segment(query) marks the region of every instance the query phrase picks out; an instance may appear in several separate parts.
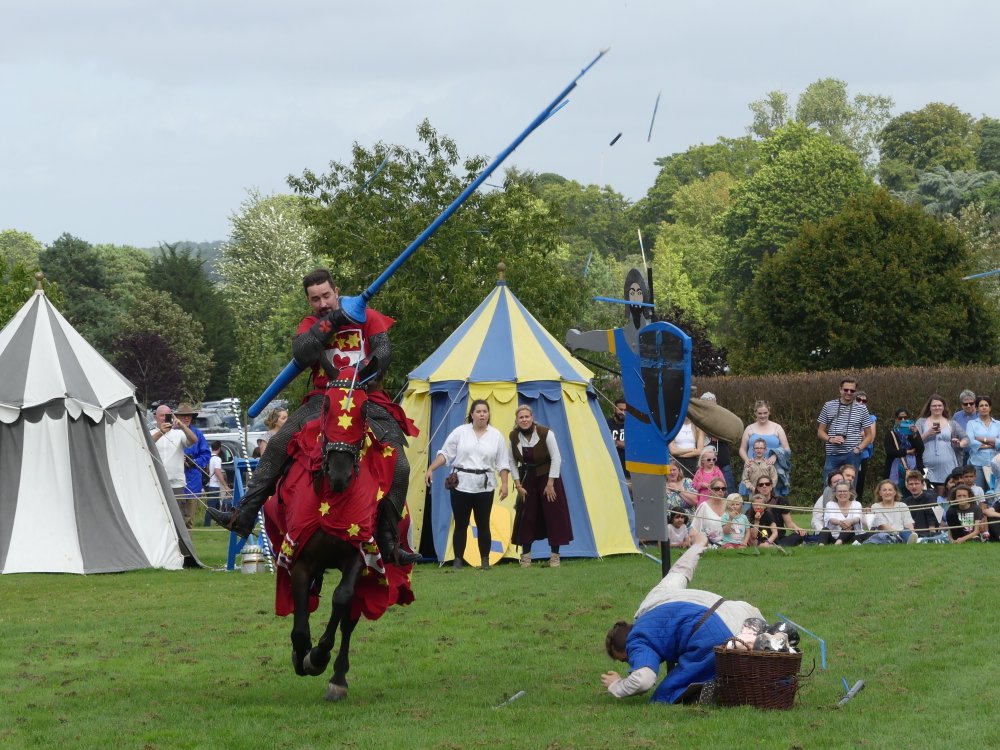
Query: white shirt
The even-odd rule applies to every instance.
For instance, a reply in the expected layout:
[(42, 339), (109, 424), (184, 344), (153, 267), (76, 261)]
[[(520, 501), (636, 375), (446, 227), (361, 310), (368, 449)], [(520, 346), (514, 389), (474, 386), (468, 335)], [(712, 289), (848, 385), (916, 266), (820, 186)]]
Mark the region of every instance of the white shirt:
[(222, 460), (221, 456), (212, 454), (208, 467), (209, 476), (208, 485), (211, 488), (220, 488), (220, 484), (219, 479), (216, 473), (216, 469), (221, 470), (222, 466)]
[(449, 435), (438, 454), (444, 456), (449, 466), (488, 471), (484, 474), (459, 471), (457, 489), (462, 492), (475, 493), (490, 491), (496, 488), (496, 474), (504, 470), (510, 470), (507, 442), (501, 433), (489, 424), (481, 437), (477, 436), (472, 425), (468, 423), (459, 426)]
[[(913, 528), (914, 523), (908, 506), (904, 503), (899, 502), (891, 506), (885, 506), (880, 503), (874, 503), (871, 508), (875, 516), (874, 525), (875, 530), (901, 531)], [(881, 526), (886, 526), (888, 529), (877, 529)]]
[[(548, 476), (553, 479), (560, 477), (561, 461), (561, 455), (553, 432), (550, 428), (546, 436), (546, 444), (551, 460)], [(518, 447), (523, 451), (523, 447), (533, 447), (538, 444), (539, 438), (537, 430), (533, 429), (528, 439), (518, 431), (517, 436)], [(511, 451), (508, 456), (511, 473), (515, 481), (520, 481), (521, 478)]]
[(171, 487), (175, 489), (185, 487), (184, 462), (184, 449), (187, 445), (187, 440), (182, 428), (176, 427), (166, 432), (154, 443), (156, 447)]

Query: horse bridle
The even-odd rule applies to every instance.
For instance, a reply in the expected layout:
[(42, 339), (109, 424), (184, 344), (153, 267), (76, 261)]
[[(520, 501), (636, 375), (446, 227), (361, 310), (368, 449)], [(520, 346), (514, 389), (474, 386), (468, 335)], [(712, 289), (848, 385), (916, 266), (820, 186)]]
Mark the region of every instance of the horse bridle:
[[(360, 456), (366, 433), (363, 429), (360, 437), (356, 442), (333, 441), (327, 439), (325, 427), (322, 431), (323, 437), (323, 473), (326, 473), (327, 460), (332, 452), (345, 452), (351, 456), (353, 465), (351, 481), (358, 477), (360, 469)], [(348, 400), (352, 399), (356, 388), (357, 369), (354, 370), (354, 377), (350, 380), (338, 378), (339, 373), (333, 373), (324, 360), (323, 365), (328, 374), (327, 390), (334, 388), (340, 388), (346, 390)], [(324, 397), (321, 413), (321, 423), (325, 425), (328, 412), (329, 398)]]

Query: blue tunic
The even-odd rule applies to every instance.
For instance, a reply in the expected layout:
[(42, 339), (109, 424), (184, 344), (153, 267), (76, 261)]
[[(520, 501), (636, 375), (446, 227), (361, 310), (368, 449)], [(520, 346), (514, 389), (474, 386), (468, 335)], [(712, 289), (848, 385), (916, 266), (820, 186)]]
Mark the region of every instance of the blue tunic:
[(692, 602), (672, 601), (654, 607), (637, 618), (626, 642), (627, 661), (631, 670), (647, 667), (657, 673), (662, 663), (666, 662), (674, 665), (652, 695), (651, 702), (675, 703), (691, 684), (706, 682), (715, 679), (715, 661), (714, 648), (732, 637), (733, 633), (717, 613), (710, 615), (692, 636), (692, 632), (708, 608)]

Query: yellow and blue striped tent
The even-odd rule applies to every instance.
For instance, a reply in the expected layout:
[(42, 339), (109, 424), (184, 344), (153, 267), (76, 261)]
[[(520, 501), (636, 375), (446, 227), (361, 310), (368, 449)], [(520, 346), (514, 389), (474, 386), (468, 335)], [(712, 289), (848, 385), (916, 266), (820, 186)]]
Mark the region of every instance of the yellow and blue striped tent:
[[(411, 468), (408, 498), (414, 540), (424, 554), (442, 561), (452, 558), (449, 530), (452, 519), (449, 494), (443, 485), (446, 471), (437, 472), (429, 493), (422, 482), (428, 465), (452, 430), (466, 420), (470, 401), (484, 398), (491, 407), (491, 424), (506, 436), (513, 427), (516, 408), (521, 404), (530, 404), (538, 421), (554, 430), (563, 459), (561, 474), (569, 502), (574, 540), (559, 551), (564, 556), (591, 557), (638, 552), (630, 497), (607, 426), (590, 383), (593, 374), (578, 361), (527, 311), (502, 280), (493, 291), (429, 358), (412, 371), (402, 405), (420, 429), (420, 436), (411, 439), (407, 452)], [(531, 550), (536, 557), (549, 557), (547, 542), (537, 541)], [(502, 504), (513, 512), (513, 492)]]

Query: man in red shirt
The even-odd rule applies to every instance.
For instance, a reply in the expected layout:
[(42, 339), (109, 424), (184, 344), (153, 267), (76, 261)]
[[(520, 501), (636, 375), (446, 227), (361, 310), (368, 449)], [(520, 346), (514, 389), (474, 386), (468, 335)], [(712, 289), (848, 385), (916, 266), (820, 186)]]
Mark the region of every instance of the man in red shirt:
[[(379, 382), (387, 369), (393, 353), (387, 332), (395, 321), (370, 308), (363, 323), (354, 322), (339, 307), (339, 292), (328, 269), (318, 269), (303, 277), (303, 288), (312, 313), (300, 322), (292, 343), (293, 358), (304, 367), (311, 367), (313, 389), (284, 425), (268, 442), (239, 507), (232, 511), (208, 509), (209, 515), (219, 524), (245, 537), (252, 533), (260, 508), (273, 492), (288, 460), (287, 449), (289, 441), (306, 423), (320, 416), (324, 392), (328, 379), (320, 363), (323, 357), (336, 369), (377, 356), (379, 367)], [(392, 489), (379, 504), (377, 539), (385, 563), (405, 565), (420, 561), (421, 555), (403, 550), (399, 545), (397, 525), (401, 517), (409, 475), (409, 466), (403, 451), (399, 449)], [(370, 426), (380, 440), (401, 446), (407, 433), (405, 415), (382, 391), (369, 388), (368, 417)]]

